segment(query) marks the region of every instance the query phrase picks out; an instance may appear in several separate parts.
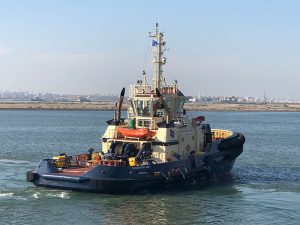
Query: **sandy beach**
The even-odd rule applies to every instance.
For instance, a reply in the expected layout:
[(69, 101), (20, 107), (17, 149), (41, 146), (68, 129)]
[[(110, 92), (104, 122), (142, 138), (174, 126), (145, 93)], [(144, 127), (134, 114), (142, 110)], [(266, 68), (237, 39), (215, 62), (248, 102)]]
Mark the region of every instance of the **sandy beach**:
[[(55, 103), (33, 102), (8, 102), (0, 102), (0, 110), (96, 110), (103, 111), (114, 110), (115, 104), (114, 102), (80, 103)], [(185, 106), (186, 109), (192, 111), (251, 111), (264, 112), (266, 111), (275, 112), (279, 111), (284, 112), (300, 112), (300, 104), (238, 104), (219, 104), (197, 103), (186, 103)], [(128, 104), (124, 104), (122, 109), (126, 110), (129, 106)]]

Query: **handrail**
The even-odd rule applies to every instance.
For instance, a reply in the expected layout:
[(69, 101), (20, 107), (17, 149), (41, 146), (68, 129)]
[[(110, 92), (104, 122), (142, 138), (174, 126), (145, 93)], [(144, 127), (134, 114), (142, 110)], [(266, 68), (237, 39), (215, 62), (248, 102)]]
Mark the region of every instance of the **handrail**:
[(224, 139), (229, 137), (234, 134), (233, 133), (233, 132), (228, 130), (216, 129), (215, 129), (210, 130), (212, 131), (212, 138), (215, 139)]

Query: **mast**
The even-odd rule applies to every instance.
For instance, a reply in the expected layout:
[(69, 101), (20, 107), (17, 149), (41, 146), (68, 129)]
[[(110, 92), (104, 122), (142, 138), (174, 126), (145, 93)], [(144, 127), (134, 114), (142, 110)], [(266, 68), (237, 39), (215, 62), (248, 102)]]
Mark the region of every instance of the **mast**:
[(146, 91), (146, 86), (147, 82), (146, 77), (146, 73), (147, 72), (143, 71), (144, 81), (143, 80), (144, 89), (145, 93)]
[(156, 30), (154, 35), (150, 35), (152, 34), (149, 31), (149, 37), (153, 38), (152, 43), (153, 48), (154, 46), (154, 51), (153, 68), (154, 66), (153, 75), (153, 88), (155, 91), (156, 87), (159, 91), (161, 89), (162, 81), (162, 77), (163, 69), (162, 71), (163, 66), (166, 62), (166, 58), (164, 57), (163, 56), (165, 49), (162, 48), (163, 45), (164, 47), (166, 43), (163, 38), (164, 36), (163, 32), (159, 32), (158, 25), (158, 23), (156, 23)]

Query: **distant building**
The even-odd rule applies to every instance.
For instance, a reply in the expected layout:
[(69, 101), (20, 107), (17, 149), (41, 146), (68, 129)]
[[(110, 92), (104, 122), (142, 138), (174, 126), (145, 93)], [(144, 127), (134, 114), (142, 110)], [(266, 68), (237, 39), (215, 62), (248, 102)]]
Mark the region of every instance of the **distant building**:
[(93, 100), (89, 97), (80, 96), (78, 100), (80, 102), (90, 102)]
[[(118, 101), (119, 97), (118, 95), (103, 95), (97, 94), (89, 95), (67, 94), (62, 94), (40, 93), (35, 93), (31, 91), (20, 91), (18, 92), (0, 89), (0, 101), (5, 102), (11, 101), (15, 101), (19, 102), (21, 101), (25, 102), (29, 101), (42, 102), (40, 101), (49, 102), (113, 102)], [(267, 97), (265, 93), (263, 97), (253, 97), (245, 96), (247, 97), (231, 96), (205, 96), (204, 95), (197, 97), (191, 96), (187, 96), (188, 102), (193, 103), (199, 102), (204, 103), (227, 103), (252, 104), (283, 103), (300, 103), (300, 99), (282, 98), (277, 98)], [(125, 102), (127, 99), (125, 97)]]
[(38, 102), (42, 102), (45, 101), (41, 98), (37, 96), (29, 100), (32, 101)]
[(188, 99), (189, 102), (194, 103), (198, 100), (194, 97), (195, 98), (192, 98)]

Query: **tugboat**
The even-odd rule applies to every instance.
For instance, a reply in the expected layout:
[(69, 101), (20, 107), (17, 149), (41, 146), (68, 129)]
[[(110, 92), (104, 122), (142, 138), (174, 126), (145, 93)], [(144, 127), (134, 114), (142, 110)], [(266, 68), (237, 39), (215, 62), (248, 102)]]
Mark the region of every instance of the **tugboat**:
[(245, 137), (240, 133), (218, 129), (211, 129), (209, 124), (204, 123), (205, 117), (200, 115), (193, 118), (188, 117), (184, 108), (184, 104), (187, 99), (180, 90), (176, 81), (172, 84), (167, 85), (163, 73), (163, 67), (166, 63), (166, 59), (163, 55), (166, 48), (163, 32), (160, 32), (156, 23), (156, 29), (153, 34), (149, 33), (152, 43), (154, 54), (153, 64), (154, 68), (153, 85), (148, 85), (145, 71), (143, 74), (143, 80), (138, 80), (136, 84), (130, 86), (129, 101), (130, 105), (126, 119), (121, 117), (121, 111), (125, 93), (125, 88), (122, 89), (116, 108), (113, 119), (107, 121), (108, 126), (102, 137), (102, 150), (98, 152), (92, 149), (85, 153), (69, 156), (62, 154), (49, 159), (44, 159), (40, 161), (36, 169), (27, 172), (27, 180), (37, 186), (52, 188), (91, 192), (110, 193), (130, 193), (145, 190), (161, 189), (180, 186), (187, 184), (199, 184), (222, 177), (229, 174), (237, 157), (242, 153)]

